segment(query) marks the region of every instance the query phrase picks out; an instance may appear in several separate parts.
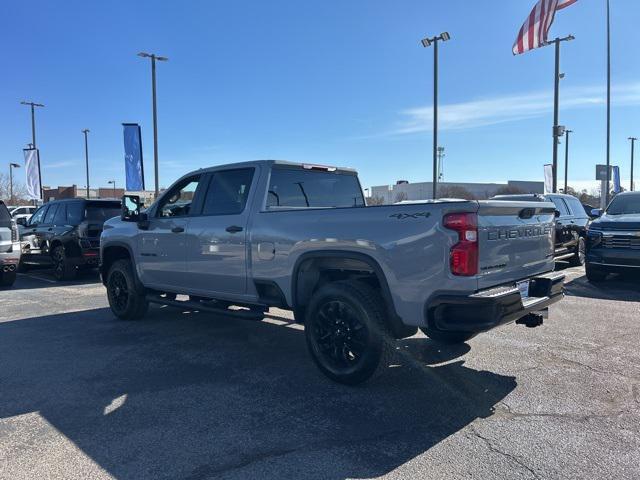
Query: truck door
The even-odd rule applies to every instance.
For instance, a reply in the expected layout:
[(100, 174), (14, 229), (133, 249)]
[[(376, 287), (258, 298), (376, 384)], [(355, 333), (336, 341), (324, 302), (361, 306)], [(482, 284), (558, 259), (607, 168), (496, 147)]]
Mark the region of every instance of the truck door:
[(186, 265), (186, 232), (200, 183), (201, 175), (199, 174), (181, 180), (162, 196), (158, 205), (150, 214), (148, 228), (139, 232), (139, 256), (137, 260), (141, 271), (142, 282), (147, 286), (161, 289), (166, 288), (170, 290), (183, 287), (185, 281)]
[(235, 296), (247, 294), (247, 229), (249, 214), (247, 206), (252, 183), (254, 183), (254, 168), (240, 168), (212, 172), (205, 179), (206, 186), (200, 214), (191, 218), (188, 228), (187, 273), (185, 285), (188, 289), (204, 296), (214, 297), (221, 294)]

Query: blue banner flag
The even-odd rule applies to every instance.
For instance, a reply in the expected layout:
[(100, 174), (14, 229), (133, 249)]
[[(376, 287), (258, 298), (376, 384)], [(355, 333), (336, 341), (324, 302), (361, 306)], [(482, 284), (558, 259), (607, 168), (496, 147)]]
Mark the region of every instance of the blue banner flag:
[(126, 191), (140, 191), (145, 190), (143, 160), (141, 134), (141, 129), (139, 124), (123, 124), (124, 132), (125, 165), (126, 179)]
[(612, 167), (613, 179), (613, 189), (614, 193), (620, 193), (621, 191), (620, 175), (620, 171), (619, 166), (614, 166)]

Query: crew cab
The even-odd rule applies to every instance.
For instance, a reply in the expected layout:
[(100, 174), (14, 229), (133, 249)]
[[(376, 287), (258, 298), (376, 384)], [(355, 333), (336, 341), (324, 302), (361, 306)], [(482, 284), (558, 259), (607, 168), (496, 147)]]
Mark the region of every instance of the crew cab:
[(0, 200), (0, 287), (9, 287), (13, 285), (16, 279), (16, 271), (20, 258), (20, 247), (17, 228), (15, 221), (11, 218), (10, 213), (4, 202)]
[(555, 238), (555, 246), (554, 255), (556, 260), (567, 260), (571, 266), (580, 266), (585, 264), (585, 246), (587, 229), (590, 219), (584, 207), (576, 197), (566, 194), (552, 193), (548, 194), (520, 194), (498, 195), (491, 200), (512, 201), (529, 201), (552, 202), (556, 207)]
[(599, 217), (590, 224), (588, 231), (586, 249), (586, 275), (589, 281), (594, 282), (604, 281), (608, 273), (640, 272), (640, 192), (624, 192), (616, 195), (603, 213), (600, 209), (594, 209), (593, 214)]
[[(123, 320), (143, 318), (150, 302), (262, 320), (263, 312), (271, 306), (292, 310), (296, 321), (304, 324), (308, 350), (319, 369), (333, 380), (348, 384), (359, 384), (385, 368), (394, 349), (392, 340), (414, 335), (418, 328), (437, 342), (465, 342), (477, 334), (514, 321), (531, 327), (541, 325), (548, 306), (562, 299), (564, 275), (553, 271), (554, 204), (545, 202), (459, 201), (433, 201), (402, 205), (367, 206), (355, 170), (277, 161), (256, 161), (197, 170), (182, 177), (143, 212), (136, 196), (124, 196), (121, 217), (106, 221), (101, 238), (101, 273), (112, 312)], [(177, 295), (188, 295), (189, 300), (180, 300)]]
[(56, 280), (71, 280), (75, 278), (79, 269), (97, 268), (99, 263), (99, 252), (100, 236), (104, 221), (120, 214), (120, 202), (112, 200), (89, 200), (75, 198), (48, 202), (40, 207), (29, 220), (19, 220), (21, 227), (22, 259), (19, 268), (26, 270), (35, 266), (45, 266), (52, 267)]

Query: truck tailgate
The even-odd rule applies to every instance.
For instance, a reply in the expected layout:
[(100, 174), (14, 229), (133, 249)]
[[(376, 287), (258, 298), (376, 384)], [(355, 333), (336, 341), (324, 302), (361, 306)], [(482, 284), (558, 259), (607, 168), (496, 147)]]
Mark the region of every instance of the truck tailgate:
[(554, 269), (554, 218), (555, 206), (548, 202), (525, 202), (479, 201), (478, 220), (479, 248), (479, 271), (478, 288), (481, 289), (515, 281), (534, 275), (550, 271)]

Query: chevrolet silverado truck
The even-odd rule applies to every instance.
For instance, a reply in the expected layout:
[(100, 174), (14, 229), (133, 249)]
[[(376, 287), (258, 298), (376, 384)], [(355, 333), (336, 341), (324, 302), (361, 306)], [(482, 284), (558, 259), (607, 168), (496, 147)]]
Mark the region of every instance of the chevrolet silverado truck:
[(200, 169), (181, 178), (143, 212), (137, 196), (123, 196), (121, 216), (106, 221), (101, 238), (101, 274), (112, 312), (121, 319), (139, 319), (147, 313), (149, 302), (261, 320), (269, 306), (292, 310), (296, 321), (304, 324), (306, 341), (311, 357), (322, 372), (335, 381), (347, 384), (361, 383), (387, 367), (395, 349), (393, 340), (414, 335), (419, 328), (434, 341), (456, 343), (512, 321), (531, 327), (541, 325), (548, 306), (563, 298), (564, 275), (554, 271), (554, 204), (546, 202), (438, 200), (415, 204), (367, 206), (356, 172), (350, 169), (266, 160)]

